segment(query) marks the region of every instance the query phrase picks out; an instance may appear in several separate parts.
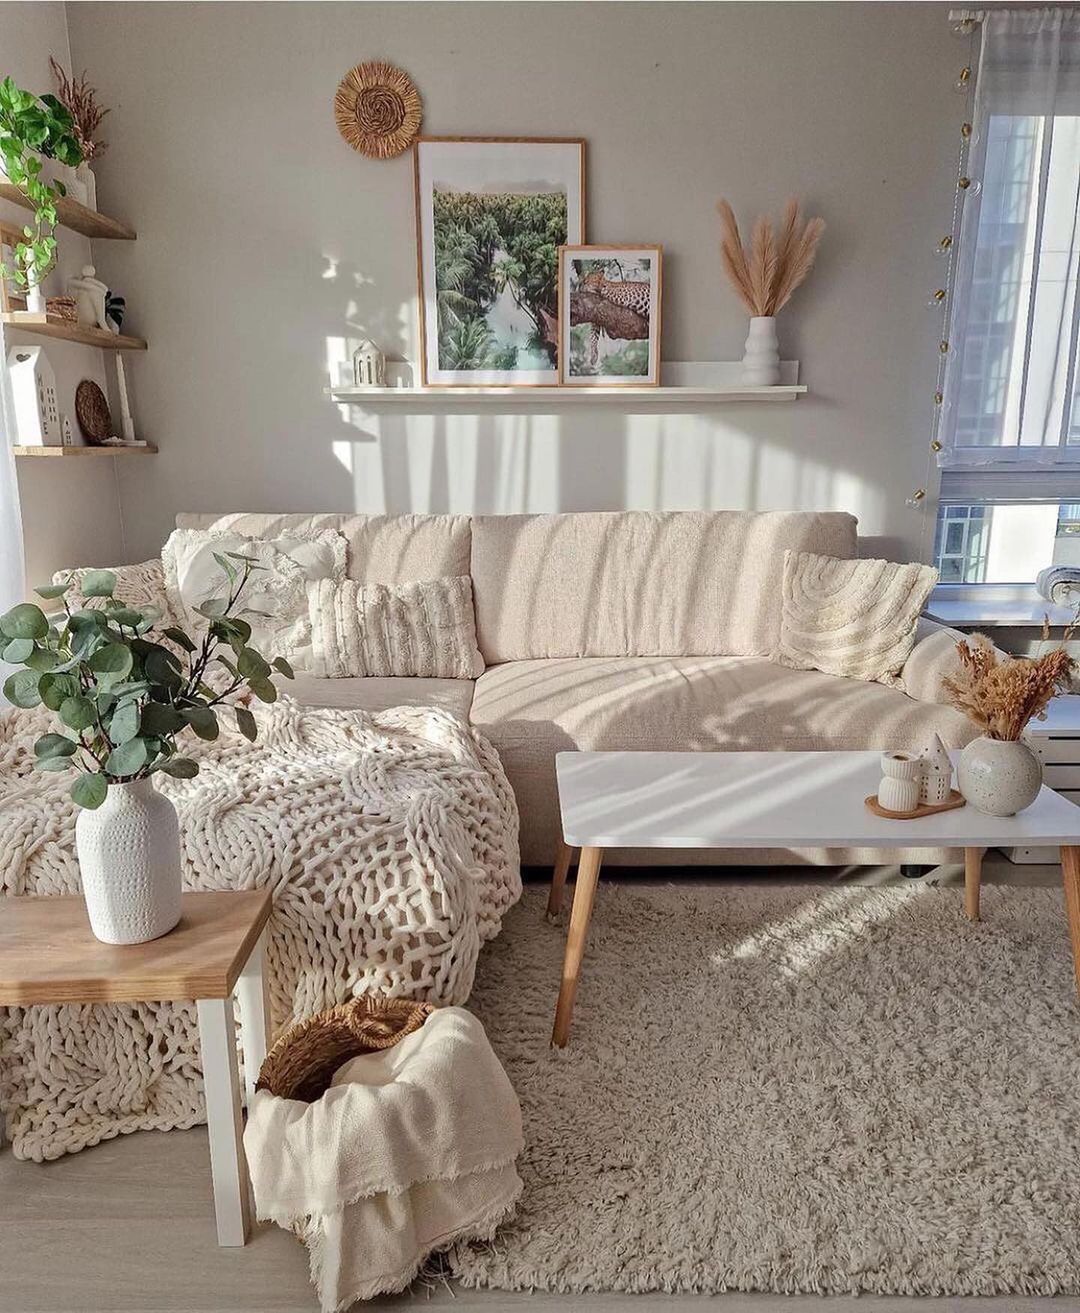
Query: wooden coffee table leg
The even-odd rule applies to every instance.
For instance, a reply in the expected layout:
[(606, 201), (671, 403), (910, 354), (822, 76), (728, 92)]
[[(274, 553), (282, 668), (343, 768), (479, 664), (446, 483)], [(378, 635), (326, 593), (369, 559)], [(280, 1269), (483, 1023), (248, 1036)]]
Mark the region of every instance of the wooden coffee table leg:
[(985, 850), (981, 848), (965, 848), (965, 910), (969, 919), (977, 922), (980, 918), (980, 898), (982, 861)]
[(561, 983), (551, 1043), (559, 1047), (565, 1046), (569, 1034), (580, 969), (584, 952), (591, 913), (602, 860), (602, 849), (583, 846), (581, 850), (570, 924), (568, 932)]
[(1072, 846), (1062, 846), (1060, 852), (1066, 906), (1068, 917), (1074, 965), (1078, 988), (1080, 991), (1080, 847)]
[(547, 915), (553, 918), (558, 916), (561, 910), (563, 894), (569, 870), (576, 850), (570, 847), (560, 840), (559, 847), (555, 862), (547, 907)]

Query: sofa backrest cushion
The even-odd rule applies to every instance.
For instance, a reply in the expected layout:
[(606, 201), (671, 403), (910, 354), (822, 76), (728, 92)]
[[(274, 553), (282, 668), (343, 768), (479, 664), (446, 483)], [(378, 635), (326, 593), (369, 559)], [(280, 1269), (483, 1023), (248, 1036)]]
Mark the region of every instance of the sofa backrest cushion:
[(347, 540), (347, 576), (363, 584), (394, 586), (405, 583), (470, 574), (470, 522), (467, 516), (433, 514), (363, 515), (336, 513), (301, 514), (239, 513), (221, 515), (181, 513), (176, 516), (177, 528), (225, 528), (255, 538), (273, 537), (299, 529), (338, 529)]
[(472, 572), (479, 648), (489, 665), (519, 659), (620, 656), (768, 655), (778, 639), (785, 549), (808, 551), (847, 559), (857, 556), (856, 518), (843, 512), (626, 512), (549, 515), (476, 516), (472, 520)]

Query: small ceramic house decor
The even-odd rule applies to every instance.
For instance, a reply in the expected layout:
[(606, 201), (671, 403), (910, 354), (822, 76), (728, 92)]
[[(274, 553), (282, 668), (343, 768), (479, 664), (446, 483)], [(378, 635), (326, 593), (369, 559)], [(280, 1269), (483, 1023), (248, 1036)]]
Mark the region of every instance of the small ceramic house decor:
[(353, 354), (353, 363), (354, 381), (357, 386), (385, 387), (385, 356), (371, 341), (363, 341)]
[(920, 754), (923, 768), (920, 789), (920, 802), (931, 805), (938, 805), (949, 800), (952, 784), (952, 765), (948, 752), (939, 736), (935, 735), (932, 743)]
[(7, 358), (12, 391), (16, 431), (18, 444), (27, 446), (60, 445), (62, 436), (54, 370), (43, 348), (17, 346), (10, 350)]

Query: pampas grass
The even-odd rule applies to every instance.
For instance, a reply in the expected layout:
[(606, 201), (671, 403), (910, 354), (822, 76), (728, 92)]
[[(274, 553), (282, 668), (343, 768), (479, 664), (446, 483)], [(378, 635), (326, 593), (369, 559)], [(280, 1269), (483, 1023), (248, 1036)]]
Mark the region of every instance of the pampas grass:
[(991, 739), (1017, 741), (1031, 720), (1044, 718), (1049, 703), (1057, 695), (1068, 690), (1075, 663), (1062, 646), (1034, 658), (1002, 657), (986, 635), (974, 635), (971, 641), (961, 640), (956, 645), (961, 664), (957, 674), (943, 678), (942, 685), (952, 705), (966, 715)]
[(772, 221), (765, 216), (759, 216), (753, 225), (749, 249), (744, 249), (736, 218), (730, 205), (725, 199), (718, 202), (721, 225), (721, 256), (724, 269), (736, 294), (753, 317), (773, 316), (784, 307), (812, 269), (825, 224), (821, 218), (814, 218), (803, 223), (798, 201), (793, 198), (788, 201), (778, 230), (774, 232)]

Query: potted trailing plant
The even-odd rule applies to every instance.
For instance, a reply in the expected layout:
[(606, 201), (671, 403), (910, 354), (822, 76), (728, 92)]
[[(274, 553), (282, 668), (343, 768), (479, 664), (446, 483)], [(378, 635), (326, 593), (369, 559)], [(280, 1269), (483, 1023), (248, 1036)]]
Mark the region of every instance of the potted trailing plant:
[(220, 708), (230, 704), (239, 731), (251, 741), (257, 737), (257, 722), (246, 700), (275, 701), (272, 669), (291, 679), (293, 671), (283, 658), (268, 660), (250, 645), (251, 626), (241, 613), (241, 598), (252, 571), (261, 568), (249, 557), (230, 553), (214, 555), (227, 580), (226, 595), (203, 602), (198, 609), (207, 622), (206, 632), (194, 637), (177, 626), (154, 631), (161, 614), (155, 609), (131, 607), (113, 597), (117, 579), (111, 571), (88, 571), (80, 585), (85, 604), (73, 610), (66, 601), (71, 582), (36, 589), (41, 598), (62, 603), (63, 614), (51, 619), (34, 603), (21, 603), (0, 616), (0, 656), (19, 667), (4, 683), (4, 694), (15, 706), (28, 709), (43, 704), (57, 715), (58, 728), (35, 741), (35, 768), (44, 771), (77, 770), (70, 795), (81, 809), (76, 822), (76, 845), (91, 927), (98, 938), (109, 943), (139, 943), (167, 933), (179, 920), (181, 879), (178, 821), (171, 802), (155, 790), (154, 775), (161, 773), (182, 779), (196, 776), (199, 764), (181, 752), (178, 741), (188, 732), (210, 742), (218, 737)]
[(57, 180), (47, 181), (42, 177), (43, 159), (52, 159), (74, 168), (82, 162), (82, 153), (74, 134), (72, 117), (60, 100), (49, 94), (40, 97), (19, 88), (11, 77), (0, 80), (0, 154), (7, 179), (24, 193), (33, 210), (33, 222), (23, 227), (23, 239), (15, 248), (16, 268), (3, 272), (28, 292), (28, 306), (34, 310), (33, 300), (40, 302), (40, 286), (55, 262), (56, 246), (57, 200), (67, 193), (64, 184)]
[[(970, 642), (962, 639), (956, 645), (961, 664), (956, 674), (942, 678), (942, 686), (951, 704), (969, 717), (983, 732), (962, 750), (957, 775), (960, 792), (977, 810), (993, 816), (1011, 816), (1033, 803), (1042, 785), (1041, 763), (1022, 736), (1031, 719), (1044, 718), (1049, 701), (1069, 688), (1075, 663), (1062, 645), (1033, 658), (1003, 656), (984, 635), (975, 635)], [(1073, 626), (1066, 630), (1062, 644), (1072, 638)]]

